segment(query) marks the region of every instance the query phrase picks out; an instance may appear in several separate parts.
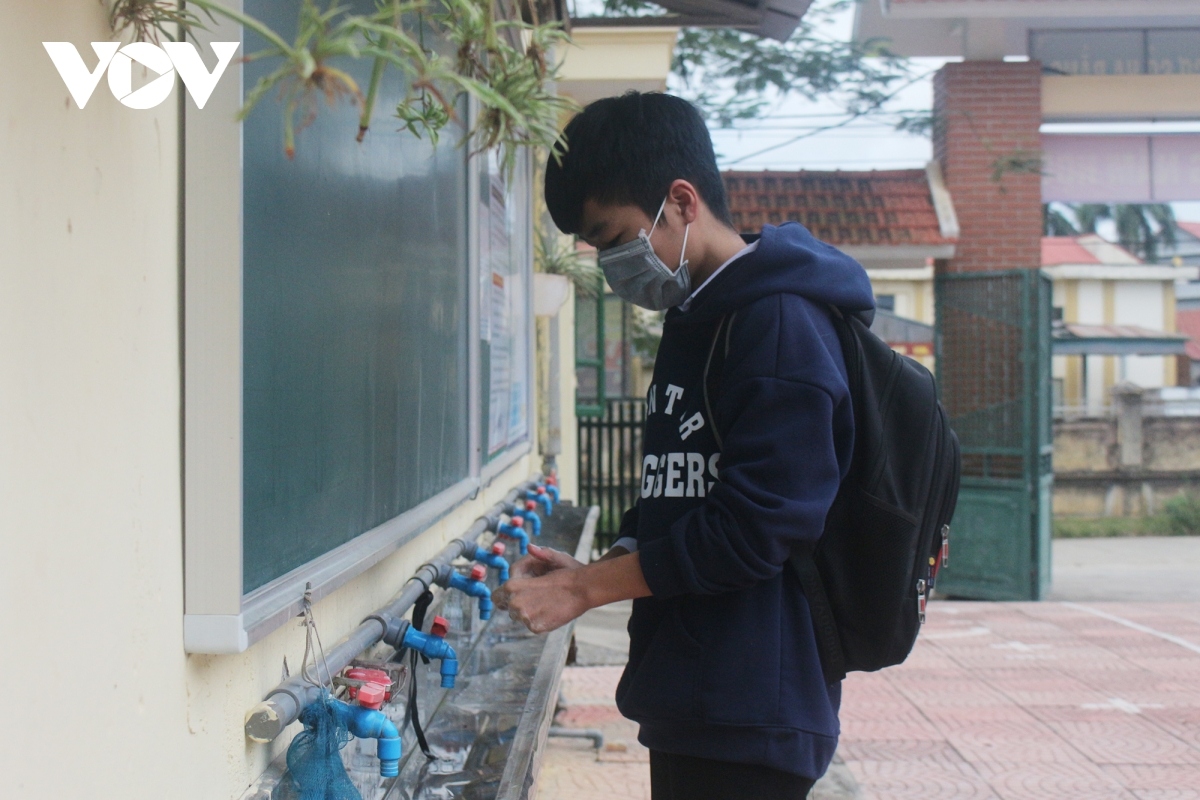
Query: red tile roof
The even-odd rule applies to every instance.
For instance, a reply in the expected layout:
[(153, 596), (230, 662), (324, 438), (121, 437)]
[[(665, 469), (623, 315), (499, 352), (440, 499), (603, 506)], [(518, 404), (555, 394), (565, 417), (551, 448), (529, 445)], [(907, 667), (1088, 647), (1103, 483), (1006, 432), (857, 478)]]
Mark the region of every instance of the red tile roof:
[(820, 240), (836, 245), (942, 245), (954, 242), (942, 236), (925, 169), (837, 172), (731, 171), (723, 173), (734, 226), (742, 233), (757, 233), (764, 225), (795, 221), (802, 223)]
[(1176, 222), (1177, 227), (1194, 237), (1200, 240), (1200, 222)]
[(1187, 356), (1194, 361), (1200, 361), (1200, 309), (1178, 309), (1176, 313), (1176, 327), (1179, 333), (1189, 336), (1190, 340), (1186, 346)]
[(1121, 246), (1107, 241), (1094, 233), (1072, 236), (1051, 236), (1043, 237), (1041, 242), (1042, 266), (1073, 265), (1113, 265), (1126, 266), (1141, 265), (1141, 260)]
[(1048, 266), (1066, 264), (1097, 264), (1101, 263), (1099, 259), (1079, 244), (1076, 237), (1070, 236), (1042, 237), (1042, 266)]

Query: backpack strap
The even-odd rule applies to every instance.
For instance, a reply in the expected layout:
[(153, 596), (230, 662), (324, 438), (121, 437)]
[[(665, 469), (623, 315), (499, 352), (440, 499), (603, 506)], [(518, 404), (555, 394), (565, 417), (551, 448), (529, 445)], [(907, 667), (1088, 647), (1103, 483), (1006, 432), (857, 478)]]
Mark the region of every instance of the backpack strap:
[[(721, 318), (715, 330), (704, 369), (702, 387), (705, 411), (710, 424), (719, 450), (723, 450), (723, 441), (716, 423), (710, 398), (717, 393), (724, 365), (728, 355), (732, 327), (737, 311)], [(717, 346), (723, 337), (723, 346)]]
[(840, 681), (846, 676), (845, 659), (832, 608), (812, 551), (797, 547), (793, 549), (789, 562), (799, 582), (808, 603), (819, 657), (826, 682), (830, 684)]
[[(795, 547), (789, 559), (789, 563), (800, 584), (808, 604), (818, 651), (826, 683), (842, 681), (846, 674), (844, 655), (832, 607), (811, 548)], [(729, 350), (734, 313), (720, 320), (714, 331), (703, 374), (703, 391), (704, 407), (719, 449), (723, 449), (723, 443), (713, 412), (712, 399), (719, 395), (720, 381)], [(848, 332), (848, 324), (841, 310), (830, 304), (832, 322), (842, 340)]]

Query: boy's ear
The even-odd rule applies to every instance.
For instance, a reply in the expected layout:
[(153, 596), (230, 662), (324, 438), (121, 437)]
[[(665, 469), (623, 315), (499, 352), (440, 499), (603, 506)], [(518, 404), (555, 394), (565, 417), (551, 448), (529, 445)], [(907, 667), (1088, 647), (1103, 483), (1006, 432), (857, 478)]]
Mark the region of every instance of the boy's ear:
[(683, 179), (676, 179), (671, 185), (668, 191), (668, 204), (676, 206), (679, 210), (684, 225), (694, 223), (700, 214), (702, 200), (699, 193), (693, 184)]

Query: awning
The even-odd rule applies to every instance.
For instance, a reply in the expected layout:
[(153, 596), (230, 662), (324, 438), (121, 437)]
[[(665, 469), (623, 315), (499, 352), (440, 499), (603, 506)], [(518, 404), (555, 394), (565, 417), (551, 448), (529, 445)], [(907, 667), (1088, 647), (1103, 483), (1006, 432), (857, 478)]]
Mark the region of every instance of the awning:
[(1088, 325), (1068, 323), (1055, 326), (1052, 335), (1052, 351), (1054, 355), (1184, 355), (1190, 338), (1183, 334), (1170, 333), (1131, 325)]
[(720, 28), (735, 28), (780, 41), (786, 41), (798, 25), (813, 0), (764, 0), (760, 2), (733, 0), (655, 0), (656, 4), (673, 13), (666, 15), (615, 17), (581, 17), (571, 18), (571, 27), (621, 27), (654, 26)]

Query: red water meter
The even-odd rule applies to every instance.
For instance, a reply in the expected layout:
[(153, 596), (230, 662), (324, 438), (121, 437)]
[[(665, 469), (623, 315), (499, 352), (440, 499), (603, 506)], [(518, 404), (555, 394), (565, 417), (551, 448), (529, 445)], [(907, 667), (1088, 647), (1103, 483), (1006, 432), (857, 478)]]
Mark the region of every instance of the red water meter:
[(390, 701), (392, 681), (388, 673), (382, 670), (359, 667), (349, 669), (345, 673), (345, 677), (350, 680), (363, 682), (364, 686), (347, 686), (347, 693), (350, 700), (356, 700), (361, 690), (365, 688), (367, 684), (373, 684), (378, 686), (384, 691), (384, 701)]

